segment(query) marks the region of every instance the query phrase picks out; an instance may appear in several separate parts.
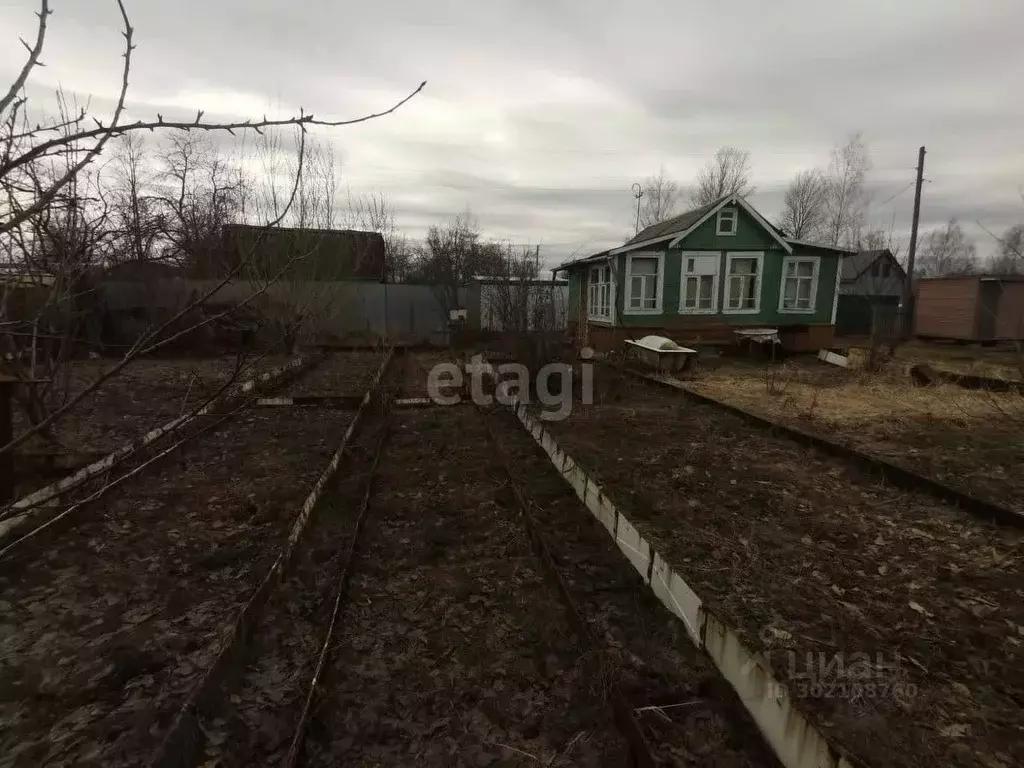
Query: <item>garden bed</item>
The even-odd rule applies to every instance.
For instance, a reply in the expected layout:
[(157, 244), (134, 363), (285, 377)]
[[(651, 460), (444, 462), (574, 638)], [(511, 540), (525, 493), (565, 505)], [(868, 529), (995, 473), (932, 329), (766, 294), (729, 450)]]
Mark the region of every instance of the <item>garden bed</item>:
[(971, 495), (1024, 513), (1024, 406), (1024, 395), (1014, 392), (971, 391), (947, 382), (925, 387), (916, 386), (898, 365), (878, 374), (847, 370), (815, 361), (797, 359), (780, 366), (760, 366), (734, 361), (710, 368), (685, 385), (692, 390), (784, 424), (823, 435), (861, 451), (875, 455)]
[(397, 414), (379, 469), (379, 475), (336, 640), (334, 662), (323, 678), (323, 700), (310, 732), (307, 765), (477, 766), (534, 764), (596, 766), (623, 764), (623, 744), (613, 725), (592, 660), (583, 655), (554, 590), (544, 578), (515, 512), (506, 506), (507, 482), (490, 460), (484, 427), (474, 409), (434, 409)]
[(494, 418), (502, 427), (500, 438), (522, 486), (524, 497), (575, 602), (599, 642), (609, 647), (623, 691), (638, 719), (656, 756), (666, 765), (706, 765), (746, 767), (779, 765), (747, 712), (710, 660), (690, 643), (682, 624), (669, 615), (614, 543), (607, 531), (581, 502), (512, 413), (501, 408)]
[[(79, 404), (58, 422), (55, 432), (59, 444), (69, 452), (105, 455), (133, 439), (200, 406), (233, 377), (238, 384), (293, 359), (282, 355), (269, 355), (259, 359), (254, 357), (243, 360), (240, 368), (237, 357), (182, 359), (145, 358), (134, 361)], [(117, 361), (111, 360), (79, 360), (72, 364), (67, 399), (78, 394)], [(14, 408), (14, 436), (29, 426), (20, 409)], [(55, 450), (34, 436), (21, 450), (34, 451)]]
[(923, 495), (896, 491), (851, 468), (770, 435), (712, 407), (696, 405), (678, 395), (624, 382), (616, 372), (601, 370), (596, 390), (598, 405), (578, 408), (567, 420), (546, 424), (561, 446), (584, 467), (715, 612), (733, 623), (753, 650), (765, 650), (778, 677), (789, 681), (803, 708), (815, 715), (823, 731), (871, 766), (966, 765), (1007, 767), (1024, 763), (1024, 739), (1019, 714), (1024, 695), (1024, 621), (1022, 537), (1019, 531), (992, 527)]
[(74, 526), (20, 547), (0, 564), (0, 721), (0, 763), (7, 765), (134, 765), (148, 756), (188, 692), (214, 658), (236, 616), (273, 561), (306, 495), (332, 454), (351, 414), (286, 410), (245, 411), (232, 422), (188, 445), (175, 459), (162, 461), (135, 481), (77, 512)]
[(284, 396), (313, 396), (338, 395), (363, 396), (373, 376), (380, 367), (384, 359), (384, 351), (335, 351), (305, 375), (279, 390), (275, 395)]

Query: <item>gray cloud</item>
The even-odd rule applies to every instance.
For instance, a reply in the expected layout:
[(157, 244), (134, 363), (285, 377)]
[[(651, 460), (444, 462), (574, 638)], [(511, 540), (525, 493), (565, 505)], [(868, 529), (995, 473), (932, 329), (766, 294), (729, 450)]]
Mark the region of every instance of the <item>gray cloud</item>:
[[(444, 0), (340, 4), (322, 0), (297, 5), (280, 0), (180, 0), (175, 3), (128, 2), (138, 43), (131, 93), (133, 114), (195, 112), (229, 116), (304, 107), (324, 116), (354, 116), (389, 105), (427, 78), (428, 89), (396, 114), (366, 124), (320, 133), (334, 143), (352, 192), (380, 190), (394, 200), (400, 223), (413, 238), (470, 206), (488, 236), (543, 243), (550, 262), (619, 243), (633, 228), (631, 184), (663, 166), (683, 183), (723, 143), (750, 149), (758, 192), (751, 201), (769, 217), (779, 213), (785, 183), (797, 170), (826, 163), (833, 144), (862, 129), (872, 151), (871, 220), (907, 239), (917, 146), (929, 146), (921, 226), (930, 229), (957, 215), (985, 253), (992, 245), (976, 221), (997, 232), (1024, 219), (1022, 147), (1024, 56), (1018, 41), (1024, 10), (1019, 0), (967, 4), (959, 0), (866, 0), (852, 5), (806, 0), (738, 0), (722, 5), (596, 0), (590, 3)], [(115, 94), (120, 63), (117, 12), (112, 0), (56, 2), (49, 48), (33, 87), (50, 88), (60, 82), (76, 92), (95, 94), (99, 109)], [(0, 6), (0, 77), (9, 77), (21, 59), (15, 36), (32, 34), (34, 3), (18, 0)]]

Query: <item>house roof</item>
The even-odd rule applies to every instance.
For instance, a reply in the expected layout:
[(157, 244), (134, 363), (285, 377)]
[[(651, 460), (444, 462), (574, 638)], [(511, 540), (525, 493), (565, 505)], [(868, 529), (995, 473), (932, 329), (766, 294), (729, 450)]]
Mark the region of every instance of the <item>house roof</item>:
[(718, 210), (728, 204), (735, 204), (741, 208), (771, 235), (774, 240), (788, 253), (792, 253), (792, 246), (779, 229), (769, 222), (740, 195), (734, 193), (724, 196), (708, 204), (679, 215), (659, 224), (646, 228), (625, 244), (612, 250), (611, 254), (617, 254), (670, 239), (669, 248), (673, 246), (688, 235), (712, 216)]
[(555, 271), (557, 272), (567, 268), (591, 262), (602, 260), (606, 258), (610, 255), (610, 249), (591, 255), (592, 256), (583, 257), (565, 262), (555, 267)]
[(486, 284), (519, 283), (523, 283), (539, 285), (565, 285), (569, 281), (561, 277), (553, 280), (549, 278), (537, 277), (528, 279), (512, 276), (500, 276), (472, 275), (471, 282)]
[(905, 279), (905, 273), (902, 267), (894, 257), (889, 249), (874, 249), (854, 252), (853, 255), (843, 260), (842, 281), (847, 282), (855, 281), (879, 259), (888, 256)]
[(727, 195), (712, 202), (698, 208), (687, 211), (664, 221), (646, 227), (621, 246), (626, 247), (642, 242), (671, 237), (676, 234), (687, 230), (732, 195)]
[(976, 280), (984, 282), (1024, 282), (1024, 275), (969, 274), (970, 275), (948, 275), (932, 277), (919, 277), (915, 275), (914, 282), (923, 281), (964, 280)]

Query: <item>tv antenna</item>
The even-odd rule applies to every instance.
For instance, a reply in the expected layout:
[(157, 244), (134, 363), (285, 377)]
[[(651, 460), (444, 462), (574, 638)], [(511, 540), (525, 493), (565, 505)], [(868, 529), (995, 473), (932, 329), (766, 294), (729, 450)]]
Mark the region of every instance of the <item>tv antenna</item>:
[(636, 215), (635, 234), (637, 234), (639, 229), (640, 201), (644, 193), (642, 186), (638, 183), (632, 183), (632, 189), (636, 202)]

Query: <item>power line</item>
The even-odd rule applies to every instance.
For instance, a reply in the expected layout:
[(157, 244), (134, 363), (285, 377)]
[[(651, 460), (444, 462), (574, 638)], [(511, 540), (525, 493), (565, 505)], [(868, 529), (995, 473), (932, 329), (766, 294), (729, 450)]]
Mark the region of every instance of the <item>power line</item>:
[(911, 180), (907, 185), (881, 203), (880, 205), (884, 206), (893, 200), (907, 190), (914, 186), (916, 182), (915, 180)]

